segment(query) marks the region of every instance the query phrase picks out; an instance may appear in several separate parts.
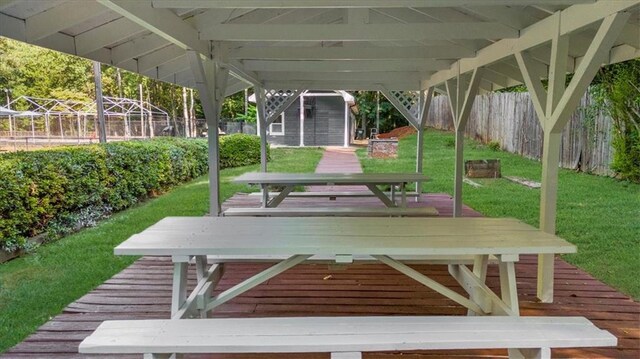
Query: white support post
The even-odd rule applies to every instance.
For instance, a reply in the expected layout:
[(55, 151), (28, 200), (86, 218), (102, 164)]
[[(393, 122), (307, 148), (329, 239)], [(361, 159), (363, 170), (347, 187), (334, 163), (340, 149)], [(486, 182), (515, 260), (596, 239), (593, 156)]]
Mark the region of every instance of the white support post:
[(305, 114), (304, 107), (304, 95), (299, 96), (299, 103), (300, 109), (299, 107), (300, 119), (300, 123), (299, 121), (300, 129), (300, 147), (304, 147), (304, 118)]
[(446, 82), (447, 91), (449, 96), (455, 129), (455, 159), (454, 182), (454, 200), (453, 217), (462, 217), (462, 194), (464, 166), (463, 147), (464, 149), (464, 131), (467, 124), (470, 111), (479, 87), (482, 76), (482, 68), (476, 68), (473, 72), (469, 83), (462, 82), (459, 75), (455, 81), (451, 80)]
[(259, 131), (261, 150), (261, 172), (267, 172), (267, 124), (265, 102), (266, 102), (264, 89), (258, 86), (254, 87), (255, 92), (258, 121)]
[[(563, 12), (554, 14), (554, 35), (551, 41), (551, 56), (549, 73), (543, 74), (535, 70), (530, 57), (524, 52), (515, 53), (516, 58), (526, 84), (531, 94), (537, 114), (544, 132), (542, 163), (542, 184), (540, 202), (540, 228), (545, 232), (555, 234), (559, 158), (562, 131), (582, 96), (595, 76), (600, 65), (606, 61), (613, 44), (629, 17), (629, 13), (616, 13), (605, 17), (578, 67), (570, 83), (565, 90), (566, 72), (566, 61), (569, 42), (568, 34), (562, 32), (562, 20)], [(538, 264), (538, 279), (537, 296), (543, 302), (551, 303), (553, 299), (554, 254), (539, 255)], [(550, 82), (546, 93), (539, 80), (547, 74)]]
[(187, 54), (194, 77), (196, 86), (199, 92), (204, 114), (206, 118), (208, 128), (207, 132), (208, 138), (209, 172), (210, 193), (209, 202), (211, 216), (219, 216), (221, 212), (220, 190), (219, 143), (219, 120), (228, 78), (229, 71), (225, 68), (220, 67), (219, 62), (209, 59), (203, 59), (197, 52), (189, 50)]
[[(421, 103), (421, 108), (419, 126), (417, 136), (416, 170), (416, 172), (422, 174), (423, 172), (424, 144), (424, 131), (430, 106), (435, 88), (433, 87), (429, 87), (425, 94), (422, 94)], [(422, 182), (416, 182), (416, 191), (418, 195), (415, 200), (419, 200), (419, 196), (422, 192)]]
[(344, 142), (343, 147), (346, 147), (345, 148), (349, 147), (349, 105), (347, 101), (345, 99), (344, 106)]

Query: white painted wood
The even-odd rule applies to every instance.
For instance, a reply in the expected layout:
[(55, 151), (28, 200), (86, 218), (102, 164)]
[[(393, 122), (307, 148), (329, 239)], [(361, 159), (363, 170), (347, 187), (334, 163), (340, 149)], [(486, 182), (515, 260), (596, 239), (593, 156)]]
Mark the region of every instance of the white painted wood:
[(226, 318), (183, 320), (160, 320), (106, 321), (79, 345), (80, 354), (171, 353), (259, 353), (352, 352), (463, 349), (510, 348), (550, 348), (613, 346), (618, 340), (608, 332), (599, 329), (583, 317), (509, 317), (491, 316), (487, 317), (441, 316), (388, 316), (384, 317), (244, 318)]
[(426, 45), (424, 46), (395, 47), (387, 46), (366, 46), (354, 48), (344, 47), (288, 47), (282, 46), (254, 47), (246, 46), (231, 50), (229, 56), (234, 59), (291, 60), (306, 60), (310, 61), (331, 60), (423, 60), (429, 63), (434, 63), (428, 59), (437, 58), (447, 59), (452, 58), (473, 56), (475, 52), (458, 45)]
[(414, 173), (285, 173), (271, 172), (267, 173), (259, 172), (249, 172), (237, 177), (233, 181), (237, 183), (256, 184), (279, 184), (284, 185), (288, 184), (301, 185), (349, 185), (372, 184), (376, 185), (409, 183), (420, 180), (427, 182), (428, 178), (422, 174)]
[(312, 255), (294, 255), (289, 258), (253, 276), (226, 290), (212, 298), (205, 307), (205, 311), (209, 311), (223, 304), (241, 294), (251, 289), (298, 264), (302, 263)]
[(200, 38), (206, 40), (229, 41), (371, 41), (424, 40), (433, 39), (438, 40), (443, 38), (454, 39), (518, 38), (518, 31), (499, 23), (491, 22), (467, 22), (463, 27), (453, 23), (394, 24), (335, 24), (327, 25), (303, 24), (287, 25), (259, 24), (224, 24), (214, 25), (200, 32)]
[(515, 312), (483, 282), (470, 270), (464, 265), (449, 265), (448, 268), (449, 272), (452, 276), (462, 287), (466, 292), (470, 294), (470, 299), (477, 302), (484, 310), (492, 315), (503, 316), (503, 315), (517, 317), (520, 313)]
[[(436, 85), (455, 77), (459, 69), (461, 73), (466, 73), (478, 67), (491, 64), (525, 50), (533, 48), (551, 40), (553, 33), (554, 18), (547, 17), (520, 31), (520, 37), (516, 39), (504, 39), (496, 42), (478, 51), (475, 57), (460, 60), (454, 64), (447, 70), (439, 71), (424, 81), (423, 87)], [(608, 16), (628, 9), (638, 5), (637, 0), (620, 0), (616, 1), (598, 1), (587, 6), (575, 6), (565, 9), (562, 14), (562, 24), (561, 35), (568, 34), (604, 19)]]
[(519, 308), (517, 290), (516, 282), (515, 267), (514, 262), (506, 262), (500, 261), (499, 266), (500, 275), (501, 295), (502, 299), (509, 307), (514, 313), (519, 313)]
[(387, 256), (381, 255), (379, 256), (373, 256), (378, 260), (426, 286), (448, 298), (461, 305), (473, 311), (478, 314), (486, 314), (480, 306), (474, 302), (466, 298), (454, 291), (423, 274), (401, 262), (395, 260)]
[(325, 0), (321, 2), (310, 3), (308, 0), (287, 1), (277, 0), (153, 0), (153, 6), (160, 8), (185, 8), (189, 9), (196, 8), (247, 8), (251, 9), (258, 8), (367, 8), (385, 8), (408, 7), (426, 8), (427, 7), (455, 7), (471, 5), (476, 6), (484, 6), (513, 5), (514, 3), (520, 6), (533, 5), (566, 5), (586, 3), (590, 3), (595, 0), (518, 0), (515, 2), (512, 0), (395, 0), (391, 2), (384, 0)]
[(64, 29), (70, 28), (92, 17), (104, 14), (108, 10), (103, 6), (94, 2), (79, 3), (78, 1), (67, 1), (44, 12), (39, 13), (26, 19), (26, 38), (28, 42), (33, 42), (37, 41)]
[(184, 303), (187, 297), (187, 291), (186, 287), (187, 283), (187, 274), (188, 262), (175, 262), (174, 265), (173, 275), (172, 298), (172, 302), (171, 311), (172, 317), (180, 310)]
[[(294, 186), (290, 185), (285, 187), (282, 191), (278, 193), (278, 195), (273, 198), (267, 202), (266, 201), (266, 206), (267, 208), (272, 207), (277, 207), (289, 194), (294, 188)], [(266, 190), (265, 191), (265, 193), (269, 193)]]
[[(261, 155), (261, 171), (266, 174), (267, 170), (267, 125), (266, 102), (266, 94), (264, 88), (260, 87), (254, 87), (254, 91), (256, 99), (256, 103), (258, 128), (258, 132), (260, 137)], [(265, 186), (263, 189), (263, 205), (266, 206), (266, 198), (268, 198), (268, 192)]]
[[(516, 220), (491, 218), (388, 218), (382, 221), (376, 218), (276, 218), (240, 217), (167, 217), (139, 234), (133, 236), (115, 248), (114, 254), (121, 255), (291, 255), (303, 253), (332, 255), (337, 253), (391, 255), (487, 255), (557, 253), (574, 253), (577, 247), (553, 235)], [(398, 234), (396, 228), (403, 228), (402, 235)]]
[[(174, 301), (172, 297), (172, 309), (174, 306), (178, 309), (170, 316), (174, 319), (181, 319), (197, 317), (199, 311), (200, 317), (206, 317), (208, 312), (204, 309), (211, 297), (211, 292), (219, 282), (224, 272), (224, 263), (214, 263), (207, 271), (203, 278), (198, 281), (195, 287), (188, 296), (181, 302), (179, 297)], [(182, 280), (186, 286), (186, 277)], [(178, 285), (174, 280), (174, 286)]]
[(445, 60), (419, 59), (413, 59), (401, 60), (396, 59), (392, 60), (353, 60), (349, 61), (335, 60), (325, 60), (321, 61), (313, 60), (306, 61), (292, 60), (245, 60), (244, 63), (246, 69), (254, 71), (286, 72), (375, 72), (402, 71), (421, 72), (441, 70), (450, 66), (451, 61)]
[(105, 24), (101, 26), (94, 28), (76, 36), (75, 39), (76, 54), (81, 56), (89, 54), (104, 47), (115, 43), (137, 34), (140, 34), (145, 30), (127, 18), (121, 18)]
[[(417, 137), (416, 169), (416, 172), (423, 174), (424, 150), (424, 132), (429, 111), (435, 88), (430, 86), (427, 90), (423, 98), (422, 103), (419, 121), (420, 126), (419, 127)], [(421, 180), (416, 182), (415, 190), (418, 194), (422, 193), (422, 184)]]
[[(364, 191), (335, 191), (337, 192), (329, 191), (325, 192), (315, 191), (310, 192), (293, 192), (289, 193), (288, 197), (307, 197), (311, 198), (318, 197), (328, 197), (332, 198), (345, 197), (370, 197), (374, 196), (372, 193)], [(408, 197), (419, 197), (419, 193), (415, 192), (407, 192), (406, 195)], [(261, 193), (253, 192), (248, 194), (250, 196), (261, 196)], [(270, 196), (277, 196), (280, 192), (270, 192)], [(383, 192), (386, 196), (390, 196), (390, 192), (387, 191)]]
[(389, 208), (393, 208), (396, 207), (395, 200), (394, 187), (392, 184), (391, 189), (391, 195), (392, 196), (388, 197), (374, 184), (365, 184), (368, 189), (384, 204)]
[[(468, 265), (473, 264), (474, 256), (463, 255), (455, 256), (416, 256), (408, 255), (400, 256), (394, 255), (393, 258), (406, 264), (462, 264)], [(208, 255), (207, 258), (212, 263), (243, 263), (247, 262), (256, 263), (276, 263), (286, 259), (289, 256), (277, 255), (246, 255), (240, 256), (218, 255)], [(336, 262), (336, 255), (315, 255), (306, 260), (310, 262), (328, 264), (332, 264)], [(354, 262), (360, 263), (380, 263), (372, 257), (367, 255), (352, 255)], [(492, 263), (497, 263), (497, 259), (492, 259)]]
[(362, 359), (362, 353), (360, 352), (340, 352), (336, 353), (331, 353), (331, 359)]
[(193, 74), (207, 122), (208, 161), (209, 183), (210, 190), (209, 201), (210, 214), (216, 216), (220, 215), (221, 211), (220, 185), (219, 146), (219, 119), (227, 83), (228, 79), (229, 71), (221, 67), (212, 60), (208, 59), (203, 60), (201, 56), (194, 51), (188, 50), (187, 54)]
[(419, 207), (415, 208), (399, 207), (387, 207), (383, 208), (375, 207), (327, 207), (305, 208), (279, 207), (277, 208), (230, 208), (224, 211), (223, 215), (227, 217), (234, 216), (256, 216), (279, 217), (330, 217), (334, 216), (349, 217), (433, 217), (438, 216), (438, 211), (433, 207)]

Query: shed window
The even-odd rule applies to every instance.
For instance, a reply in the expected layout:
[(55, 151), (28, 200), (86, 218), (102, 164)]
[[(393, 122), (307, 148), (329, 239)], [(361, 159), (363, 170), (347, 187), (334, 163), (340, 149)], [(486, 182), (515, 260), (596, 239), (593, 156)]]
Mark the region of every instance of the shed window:
[(284, 112), (283, 112), (280, 117), (272, 122), (269, 127), (269, 131), (271, 135), (284, 135), (285, 129), (284, 121), (285, 117), (284, 116)]

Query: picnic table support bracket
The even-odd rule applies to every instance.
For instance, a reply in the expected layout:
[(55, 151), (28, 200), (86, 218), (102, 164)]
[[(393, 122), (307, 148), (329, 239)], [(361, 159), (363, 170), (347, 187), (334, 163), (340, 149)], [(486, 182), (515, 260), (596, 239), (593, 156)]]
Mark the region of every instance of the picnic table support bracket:
[(205, 307), (205, 311), (209, 311), (223, 304), (241, 294), (249, 290), (266, 281), (298, 264), (303, 262), (313, 255), (295, 255), (247, 279), (212, 298), (212, 299)]
[(514, 312), (518, 313), (519, 309), (516, 280), (515, 267), (515, 263), (511, 261), (506, 262), (500, 259), (499, 266), (500, 277), (501, 295), (502, 299)]
[[(473, 274), (479, 279), (481, 283), (486, 283), (486, 278), (489, 259), (489, 255), (478, 255), (474, 257), (473, 270)], [(469, 293), (474, 299), (478, 296), (479, 291), (474, 288), (473, 293)], [(473, 316), (476, 314), (472, 311), (468, 309), (467, 316)], [(476, 299), (473, 300), (477, 302)]]
[(261, 207), (264, 208), (268, 207), (269, 197), (268, 185), (266, 184), (262, 184), (261, 187), (262, 188), (261, 192), (262, 194), (262, 198)]
[[(278, 195), (266, 203), (267, 203), (266, 207), (270, 208), (277, 207), (289, 194), (289, 193), (293, 191), (294, 187), (293, 185), (288, 185), (290, 186), (286, 186), (283, 190), (282, 189)], [(267, 198), (268, 200), (268, 195)]]
[(483, 282), (467, 267), (461, 264), (452, 264), (448, 266), (449, 272), (452, 276), (462, 287), (465, 291), (475, 298), (484, 298), (480, 300), (490, 304), (490, 314), (493, 315), (519, 316), (519, 313), (514, 311)]
[(406, 275), (411, 278), (428, 287), (448, 298), (478, 314), (483, 315), (487, 314), (480, 305), (469, 299), (457, 293), (405, 264), (395, 260), (385, 255), (372, 255), (372, 257)]
[[(206, 312), (202, 303), (206, 303), (211, 296), (211, 292), (221, 278), (224, 272), (224, 265), (220, 263), (218, 264), (213, 264), (198, 281), (196, 286), (188, 297), (189, 298), (179, 299), (172, 298), (172, 308), (177, 307), (176, 311), (172, 310), (172, 319), (182, 319), (195, 316), (206, 317)], [(187, 277), (179, 275), (182, 284), (178, 284), (174, 281), (174, 288), (186, 287)], [(188, 264), (188, 262), (180, 262), (174, 264)], [(177, 277), (174, 270), (174, 280)], [(186, 295), (186, 288), (184, 294)], [(200, 312), (198, 316), (198, 309)]]
[[(366, 184), (367, 188), (377, 197), (388, 207), (396, 207), (395, 203), (386, 196), (384, 192), (382, 192), (376, 185), (370, 184)], [(392, 188), (391, 196), (393, 197), (393, 190)]]

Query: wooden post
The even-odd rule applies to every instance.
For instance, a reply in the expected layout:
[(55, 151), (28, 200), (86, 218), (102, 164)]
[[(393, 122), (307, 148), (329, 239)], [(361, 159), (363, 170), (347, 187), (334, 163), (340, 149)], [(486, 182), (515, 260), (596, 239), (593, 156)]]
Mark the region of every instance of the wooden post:
[(202, 59), (197, 52), (190, 50), (187, 53), (190, 63), (191, 69), (194, 75), (195, 83), (199, 93), (208, 128), (207, 128), (209, 160), (209, 170), (210, 192), (209, 204), (210, 206), (210, 215), (217, 216), (221, 215), (219, 164), (219, 120), (228, 78), (228, 69), (221, 67), (219, 62), (209, 59)]
[(454, 181), (454, 202), (453, 217), (462, 217), (462, 194), (464, 167), (463, 149), (464, 147), (464, 131), (467, 124), (470, 111), (479, 87), (482, 74), (482, 68), (476, 68), (473, 72), (469, 83), (462, 81), (460, 75), (454, 80), (450, 80), (446, 82), (452, 113), (454, 119), (455, 135), (455, 158)]
[(261, 150), (261, 172), (267, 172), (267, 130), (266, 107), (265, 108), (266, 100), (266, 95), (264, 89), (258, 86), (254, 87), (256, 99), (256, 104), (257, 110), (259, 131)]
[[(629, 17), (629, 13), (618, 13), (610, 15), (603, 20), (580, 64), (576, 67), (573, 78), (565, 90), (566, 74), (566, 63), (569, 41), (568, 35), (561, 35), (562, 12), (557, 12), (555, 16), (555, 35), (552, 39), (549, 74), (540, 73), (534, 65), (534, 61), (526, 52), (519, 52), (515, 54), (526, 85), (530, 92), (534, 106), (544, 132), (542, 164), (542, 184), (540, 202), (540, 228), (545, 232), (555, 234), (559, 159), (560, 153), (561, 133), (584, 93), (595, 76), (601, 64), (604, 63), (615, 40)], [(537, 296), (543, 302), (553, 302), (554, 255), (550, 254), (539, 255), (538, 264), (538, 279)], [(539, 80), (545, 76), (550, 80), (547, 92)]]
[[(107, 143), (106, 132), (103, 99), (100, 62), (94, 61), (93, 64), (94, 79), (96, 95), (96, 105), (97, 113), (98, 127), (99, 143)], [(61, 126), (61, 133), (63, 131)]]
[[(426, 123), (430, 106), (433, 96), (434, 91), (434, 87), (430, 87), (426, 92), (422, 99), (421, 104), (421, 108), (417, 138), (416, 168), (416, 173), (423, 173), (424, 144), (424, 130), (426, 126)], [(418, 195), (422, 193), (422, 182), (416, 182), (416, 191)]]
[(300, 125), (299, 123), (300, 129), (300, 142), (299, 146), (304, 148), (304, 122), (305, 118), (304, 103), (304, 95), (301, 95), (299, 101), (300, 110), (299, 108)]

